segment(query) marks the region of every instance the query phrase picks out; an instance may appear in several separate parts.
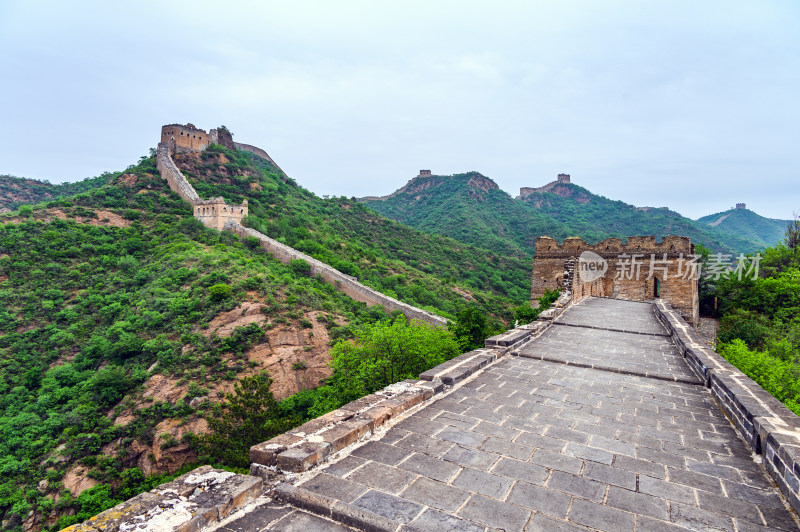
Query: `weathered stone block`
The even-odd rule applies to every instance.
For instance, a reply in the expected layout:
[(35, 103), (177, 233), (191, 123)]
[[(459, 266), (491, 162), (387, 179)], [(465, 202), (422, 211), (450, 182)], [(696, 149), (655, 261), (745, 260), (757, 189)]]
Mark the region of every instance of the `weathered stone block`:
[(249, 451), (249, 458), (251, 462), (268, 466), (274, 466), (277, 462), (277, 457), (281, 452), (285, 451), (288, 447), (301, 441), (304, 438), (288, 433), (284, 433), (269, 440), (252, 446)]
[(307, 470), (323, 461), (331, 453), (331, 444), (326, 442), (304, 442), (296, 446), (288, 449), (277, 456), (277, 467), (282, 470), (293, 472), (301, 472)]

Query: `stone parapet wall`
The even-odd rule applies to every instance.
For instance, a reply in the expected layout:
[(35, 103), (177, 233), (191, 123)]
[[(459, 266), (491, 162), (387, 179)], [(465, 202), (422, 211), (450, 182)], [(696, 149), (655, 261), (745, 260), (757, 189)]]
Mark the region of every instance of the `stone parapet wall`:
[(154, 489), (138, 495), (79, 524), (66, 528), (64, 532), (101, 532), (137, 530), (150, 531), (195, 532), (212, 526), (260, 495), (264, 488), (261, 478), (214, 469), (210, 466), (202, 466)]
[(283, 172), (274, 160), (270, 157), (266, 151), (258, 147), (247, 144), (242, 143), (234, 142), (234, 146), (239, 150), (249, 152), (268, 161), (278, 168), (282, 172)]
[(169, 143), (162, 142), (158, 144), (156, 161), (157, 169), (160, 171), (161, 177), (167, 181), (171, 189), (186, 201), (193, 204), (201, 199), (191, 185), (175, 164), (171, 156)]
[(240, 224), (232, 221), (226, 224), (224, 229), (235, 233), (241, 237), (252, 237), (257, 238), (262, 249), (270, 253), (279, 261), (287, 264), (294, 260), (304, 260), (310, 265), (312, 277), (318, 275), (354, 300), (363, 302), (369, 305), (381, 305), (389, 312), (399, 310), (409, 319), (416, 319), (437, 326), (446, 326), (448, 320), (424, 310), (402, 302), (390, 297), (360, 283), (354, 277), (347, 275), (320, 261), (273, 239), (255, 230), (244, 227)]
[(710, 390), (719, 405), (754, 452), (762, 456), (765, 468), (796, 511), (800, 511), (800, 418), (747, 376), (720, 356), (680, 314), (666, 301), (659, 299), (656, 303), (656, 314), (669, 331), (672, 338), (691, 368)]

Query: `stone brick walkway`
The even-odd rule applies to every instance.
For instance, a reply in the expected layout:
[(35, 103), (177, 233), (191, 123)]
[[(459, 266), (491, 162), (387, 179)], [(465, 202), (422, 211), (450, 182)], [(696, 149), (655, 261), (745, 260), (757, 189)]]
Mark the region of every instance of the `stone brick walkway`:
[[(684, 364), (648, 304), (605, 299), (589, 299), (568, 310), (554, 327), (519, 350), (518, 356), (506, 356), (460, 386), (331, 465), (320, 469), (298, 487), (385, 517), (384, 528), (408, 523), (408, 530), (434, 531), (537, 530), (669, 531), (694, 530), (754, 531), (772, 529), (797, 531), (797, 525), (777, 491), (711, 397)], [(313, 516), (289, 507), (269, 530), (295, 530), (296, 520), (311, 523)], [(245, 530), (234, 521), (225, 530)], [(307, 532), (315, 529), (310, 523), (301, 528)]]

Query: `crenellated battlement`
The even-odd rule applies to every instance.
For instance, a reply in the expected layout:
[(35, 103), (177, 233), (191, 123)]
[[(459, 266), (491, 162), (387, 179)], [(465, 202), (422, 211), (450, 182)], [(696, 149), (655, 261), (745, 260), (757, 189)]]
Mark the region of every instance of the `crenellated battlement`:
[(630, 236), (624, 244), (620, 238), (609, 238), (595, 244), (589, 244), (580, 237), (567, 237), (562, 244), (550, 237), (544, 236), (538, 238), (535, 245), (535, 257), (555, 257), (559, 256), (570, 257), (576, 256), (585, 251), (592, 251), (602, 256), (609, 255), (615, 256), (623, 253), (628, 254), (659, 254), (678, 255), (682, 253), (686, 255), (694, 253), (694, 246), (688, 237), (670, 235), (664, 237), (660, 243), (655, 236)]

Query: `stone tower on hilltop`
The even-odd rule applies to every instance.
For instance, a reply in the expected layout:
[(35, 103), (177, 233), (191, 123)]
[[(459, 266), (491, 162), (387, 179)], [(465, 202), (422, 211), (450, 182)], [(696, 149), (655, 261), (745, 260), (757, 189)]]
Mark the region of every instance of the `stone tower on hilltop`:
[[(176, 153), (202, 152), (212, 144), (218, 144), (234, 149), (238, 147), (233, 143), (231, 134), (226, 128), (212, 129), (209, 133), (189, 123), (185, 125), (171, 124), (162, 126), (160, 139), (157, 152), (157, 168), (172, 190), (192, 205), (194, 216), (206, 226), (220, 230), (230, 221), (238, 223), (248, 214), (248, 203), (246, 199), (239, 205), (230, 205), (221, 197), (216, 197), (205, 200), (201, 199), (194, 189), (175, 164), (172, 156)], [(266, 154), (263, 150), (244, 144), (251, 149), (243, 148), (247, 151), (258, 150)]]

